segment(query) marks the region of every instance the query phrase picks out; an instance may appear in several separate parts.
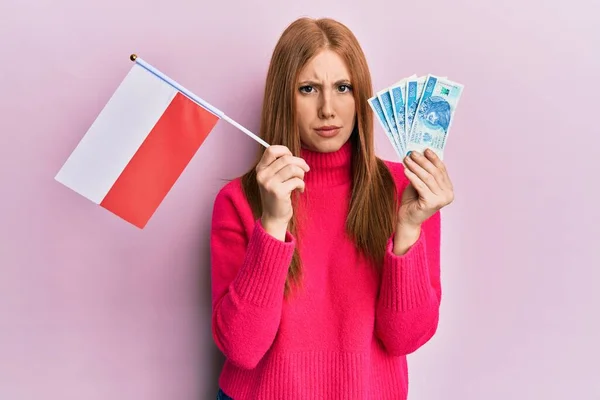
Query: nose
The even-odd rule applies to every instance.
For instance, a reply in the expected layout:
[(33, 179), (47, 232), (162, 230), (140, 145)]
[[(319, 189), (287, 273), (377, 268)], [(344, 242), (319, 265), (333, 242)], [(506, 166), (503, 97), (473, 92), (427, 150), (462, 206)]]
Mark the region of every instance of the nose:
[(320, 107), (319, 112), (320, 116), (322, 119), (326, 119), (333, 118), (334, 116), (334, 110), (330, 91), (324, 91), (322, 95)]

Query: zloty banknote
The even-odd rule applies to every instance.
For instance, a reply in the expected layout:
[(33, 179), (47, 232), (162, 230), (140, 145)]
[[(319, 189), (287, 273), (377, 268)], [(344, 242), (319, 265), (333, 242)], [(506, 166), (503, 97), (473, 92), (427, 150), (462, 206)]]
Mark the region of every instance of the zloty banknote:
[(406, 97), (406, 81), (409, 79), (415, 79), (416, 75), (413, 74), (412, 76), (405, 78), (394, 84), (388, 89), (388, 91), (392, 101), (392, 108), (394, 120), (396, 125), (403, 151), (403, 157), (406, 150), (407, 138), (405, 126), (405, 113), (406, 109), (405, 105)]
[(404, 156), (404, 151), (400, 149), (397, 144), (397, 140), (394, 138), (393, 133), (391, 127), (387, 123), (381, 102), (377, 96), (374, 96), (368, 99), (368, 103), (374, 112), (377, 119), (384, 130), (394, 149), (398, 155), (401, 160)]
[[(406, 134), (399, 129), (399, 126), (404, 126), (404, 122), (403, 115), (406, 107), (402, 107), (402, 110), (396, 110), (396, 106), (394, 103), (393, 92), (389, 89), (385, 89), (378, 92), (367, 101), (375, 113), (377, 119), (389, 138), (401, 161), (406, 153)], [(415, 74), (398, 82), (394, 85), (405, 88), (404, 82), (409, 78), (416, 78)], [(399, 121), (396, 117), (396, 115), (403, 116)], [(387, 96), (385, 92), (388, 92)]]
[[(414, 117), (414, 121), (407, 137), (407, 151), (417, 151), (422, 152), (428, 148), (434, 151), (439, 158), (443, 159), (445, 146), (449, 131), (453, 122), (453, 117), (464, 87), (462, 84), (451, 81), (446, 78), (435, 76), (431, 74), (427, 75)], [(409, 80), (407, 84), (412, 83)]]
[(405, 123), (406, 127), (406, 134), (408, 135), (411, 130), (414, 117), (423, 88), (427, 77), (422, 75), (421, 77), (408, 79), (406, 82), (406, 90), (405, 113), (406, 119)]
[(376, 93), (378, 99), (379, 99), (383, 112), (385, 120), (391, 132), (400, 155), (404, 155), (406, 151), (406, 142), (399, 132), (397, 126), (396, 120), (394, 114), (394, 110), (391, 96), (389, 90), (385, 89)]
[[(405, 104), (406, 110), (405, 109), (406, 119), (406, 134), (408, 135), (412, 129), (415, 114), (416, 114), (417, 107), (422, 95), (424, 86), (428, 76), (422, 76), (417, 78), (413, 77), (409, 78), (406, 83), (406, 89), (407, 95)], [(441, 79), (447, 79), (446, 75), (441, 77)]]

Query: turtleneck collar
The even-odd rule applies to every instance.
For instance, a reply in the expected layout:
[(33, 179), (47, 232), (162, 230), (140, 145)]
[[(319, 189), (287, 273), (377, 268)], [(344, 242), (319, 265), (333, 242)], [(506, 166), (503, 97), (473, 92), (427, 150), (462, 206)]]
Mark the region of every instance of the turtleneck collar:
[(352, 144), (349, 139), (341, 148), (336, 151), (327, 153), (319, 152), (303, 148), (301, 150), (301, 157), (306, 161), (310, 168), (309, 172), (305, 174), (304, 182), (307, 186), (318, 187), (327, 187), (336, 186), (348, 183), (352, 181)]

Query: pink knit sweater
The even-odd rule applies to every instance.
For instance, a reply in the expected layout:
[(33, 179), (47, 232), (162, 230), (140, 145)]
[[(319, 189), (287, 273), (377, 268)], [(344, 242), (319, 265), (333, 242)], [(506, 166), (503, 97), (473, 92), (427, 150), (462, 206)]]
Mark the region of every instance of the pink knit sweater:
[[(312, 169), (305, 175), (306, 190), (302, 197), (310, 217), (298, 242), (288, 231), (285, 242), (270, 236), (254, 218), (241, 190), (239, 178), (225, 185), (217, 195), (214, 205), (211, 238), (212, 282), (212, 332), (216, 344), (227, 358), (219, 379), (219, 386), (235, 400), (374, 399), (381, 400), (406, 399), (408, 389), (407, 354), (415, 351), (432, 337), (437, 328), (441, 293), (440, 282), (440, 217), (439, 212), (424, 223), (418, 241), (402, 256), (393, 255), (393, 234), (388, 240), (382, 274), (379, 278), (373, 267), (356, 249), (343, 231), (351, 193), (351, 145), (349, 141), (338, 152), (320, 153), (303, 150), (302, 156)], [(303, 287), (289, 299), (283, 299), (284, 284), (293, 252), (298, 245), (303, 262)], [(408, 183), (400, 163), (386, 162), (395, 178), (399, 195)]]

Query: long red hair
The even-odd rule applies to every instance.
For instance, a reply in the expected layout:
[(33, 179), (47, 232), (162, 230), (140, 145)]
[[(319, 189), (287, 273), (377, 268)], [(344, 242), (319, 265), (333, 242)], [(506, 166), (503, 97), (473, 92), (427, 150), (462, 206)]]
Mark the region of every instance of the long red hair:
[[(317, 19), (300, 18), (289, 25), (282, 34), (273, 52), (266, 79), (259, 134), (267, 143), (287, 146), (296, 157), (301, 153), (300, 135), (295, 115), (295, 100), (299, 73), (311, 58), (324, 48), (334, 51), (344, 59), (350, 72), (356, 108), (356, 124), (350, 137), (353, 145), (352, 163), (353, 189), (345, 228), (361, 252), (380, 266), (384, 255), (386, 242), (394, 231), (397, 211), (397, 191), (392, 175), (384, 162), (375, 155), (373, 131), (373, 115), (367, 101), (372, 95), (372, 82), (365, 56), (354, 34), (343, 23), (327, 18)], [(256, 160), (251, 169), (242, 176), (242, 186), (245, 194), (256, 219), (262, 215), (261, 199), (256, 179), (255, 169), (266, 148), (260, 145)], [(297, 248), (290, 264), (285, 290), (287, 295), (293, 283), (299, 283), (301, 276), (301, 260)], [(298, 238), (298, 217), (297, 212), (298, 192), (292, 196), (294, 214), (287, 229)]]

